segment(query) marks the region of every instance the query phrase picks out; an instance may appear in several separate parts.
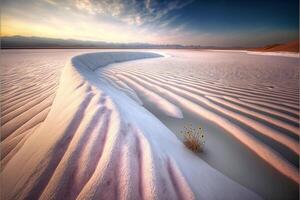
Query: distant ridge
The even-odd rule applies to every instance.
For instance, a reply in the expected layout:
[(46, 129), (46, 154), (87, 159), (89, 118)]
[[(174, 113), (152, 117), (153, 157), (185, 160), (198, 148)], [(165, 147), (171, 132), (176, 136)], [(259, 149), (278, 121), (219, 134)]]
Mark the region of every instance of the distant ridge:
[(251, 48), (247, 47), (224, 47), (212, 46), (190, 45), (168, 44), (161, 44), (139, 43), (113, 43), (100, 41), (96, 41), (68, 39), (61, 39), (38, 37), (12, 36), (5, 36), (1, 38), (1, 49), (49, 49), (47, 48), (58, 49), (95, 49), (99, 48), (100, 49), (204, 49), (227, 50), (248, 50), (253, 51), (274, 52), (278, 51), (295, 52), (299, 52), (299, 39), (285, 44), (275, 44), (269, 45), (262, 47)]
[(113, 43), (98, 41), (89, 41), (69, 39), (58, 39), (38, 37), (11, 36), (1, 37), (1, 49), (28, 48), (105, 48), (161, 48), (198, 48), (201, 46), (185, 46), (174, 44), (170, 44), (162, 45), (158, 44), (138, 43)]
[(241, 47), (225, 47), (227, 48), (222, 47), (210, 46), (190, 45), (168, 44), (160, 44), (138, 43), (114, 43), (99, 41), (89, 41), (69, 39), (60, 39), (37, 37), (13, 36), (5, 36), (1, 38), (1, 49), (25, 49), (30, 48), (28, 49), (59, 48), (74, 48), (78, 49), (83, 48), (88, 48), (111, 49), (244, 49)]
[(299, 40), (294, 40), (296, 41), (292, 41), (285, 44), (278, 44), (268, 45), (264, 47), (251, 49), (252, 50), (256, 51), (271, 52), (285, 51), (288, 52), (299, 52)]

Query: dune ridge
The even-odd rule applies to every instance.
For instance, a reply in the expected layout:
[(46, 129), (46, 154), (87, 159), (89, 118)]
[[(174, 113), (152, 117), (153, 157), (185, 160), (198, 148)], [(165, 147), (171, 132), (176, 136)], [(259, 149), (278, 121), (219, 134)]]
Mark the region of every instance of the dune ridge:
[(295, 41), (291, 41), (284, 44), (279, 44), (269, 45), (264, 47), (251, 49), (250, 50), (266, 52), (298, 52), (299, 54), (299, 40), (293, 40)]
[[(187, 56), (184, 52), (178, 55), (171, 56), (172, 59), (162, 58), (151, 61), (143, 61), (129, 64), (113, 65), (103, 69), (99, 69), (99, 73), (104, 74), (113, 81), (121, 81), (135, 91), (138, 96), (146, 96), (139, 90), (143, 89), (159, 95), (186, 111), (207, 120), (220, 127), (231, 135), (236, 138), (248, 148), (283, 175), (288, 177), (299, 185), (299, 137), (300, 133), (299, 128), (299, 93), (295, 88), (295, 83), (290, 83), (282, 76), (280, 82), (276, 82), (272, 76), (265, 77), (261, 80), (268, 80), (268, 84), (251, 84), (252, 81), (244, 83), (241, 80), (245, 77), (243, 73), (252, 67), (253, 63), (245, 61), (248, 65), (243, 68), (227, 72), (222, 68), (211, 66), (211, 63), (215, 64), (214, 58), (205, 63), (205, 59), (210, 59), (215, 54), (209, 54), (203, 53), (202, 56), (191, 53)], [(205, 74), (206, 76), (200, 78), (189, 72), (190, 68), (186, 66), (195, 67), (195, 71), (199, 66), (209, 71), (201, 71), (200, 75)], [(232, 78), (240, 78), (237, 84), (233, 83), (223, 83), (219, 80), (226, 81)], [(262, 58), (267, 70), (273, 69), (265, 59), (267, 58)], [(245, 58), (250, 59), (250, 55), (246, 57), (243, 53), (239, 53), (241, 58)], [(233, 59), (232, 64), (229, 60), (230, 65), (235, 64), (236, 60)], [(294, 77), (291, 73), (291, 80), (298, 80)], [(153, 103), (147, 102), (153, 107), (157, 108)], [(226, 63), (221, 62), (223, 67), (226, 67)], [(224, 52), (224, 58), (228, 58)], [(209, 73), (215, 73), (212, 77)], [(201, 57), (204, 61), (199, 61)], [(282, 85), (273, 85), (279, 83)], [(235, 56), (231, 55), (230, 59)], [(280, 59), (274, 58), (275, 61)], [(165, 73), (161, 73), (164, 69)], [(223, 55), (218, 54), (219, 57)]]
[[(25, 131), (15, 135), (16, 127), (7, 126), (4, 133), (5, 137), (1, 144), (1, 149), (9, 149), (7, 154), (1, 161), (2, 166), (1, 179), (6, 180), (1, 193), (2, 199), (56, 199), (62, 196), (66, 199), (221, 199), (260, 199), (260, 197), (212, 168), (184, 147), (174, 134), (149, 112), (135, 101), (100, 77), (93, 71), (112, 63), (144, 58), (154, 58), (160, 55), (151, 53), (114, 52), (112, 53), (96, 53), (77, 56), (72, 58), (64, 67), (55, 97), (51, 105), (50, 111), (43, 98), (39, 99), (48, 113), (43, 117), (38, 117), (39, 121), (31, 124)], [(3, 118), (8, 125), (17, 115), (10, 105), (6, 108), (6, 112)], [(162, 103), (169, 105), (174, 116), (180, 116), (180, 108), (161, 98)], [(2, 143), (10, 140), (25, 134), (24, 139), (15, 145), (2, 145)], [(14, 101), (26, 99), (26, 93), (21, 94), (17, 92)], [(27, 91), (31, 94), (38, 94), (38, 91)], [(50, 98), (54, 91), (49, 89)], [(17, 108), (22, 110), (31, 109), (21, 107)]]
[[(256, 138), (249, 137), (247, 132), (245, 132), (236, 126), (225, 119), (213, 113), (185, 98), (185, 96), (191, 97), (213, 108), (222, 113), (224, 113), (229, 116), (233, 116), (238, 115), (232, 112), (218, 106), (207, 100), (185, 90), (182, 90), (168, 82), (164, 83), (160, 83), (153, 78), (149, 79), (146, 75), (142, 75), (142, 78), (137, 76), (133, 77), (133, 76), (127, 74), (126, 76), (158, 92), (159, 94), (167, 96), (181, 106), (198, 115), (204, 117), (217, 124), (226, 130), (256, 153), (274, 167), (282, 173), (290, 178), (294, 181), (298, 183), (299, 179), (299, 175), (298, 170), (291, 165), (283, 158), (275, 152), (270, 149), (255, 139)], [(285, 136), (282, 138), (276, 138), (281, 136), (277, 133), (272, 134), (272, 131), (260, 129), (269, 129), (261, 125), (258, 126), (256, 122), (252, 121), (241, 116), (236, 116), (238, 117), (233, 117), (237, 120), (242, 120), (245, 124), (250, 126), (258, 130), (262, 134), (266, 134), (274, 140), (288, 146), (288, 147), (298, 155), (299, 155), (299, 150), (297, 142)], [(123, 76), (119, 75), (122, 81)]]

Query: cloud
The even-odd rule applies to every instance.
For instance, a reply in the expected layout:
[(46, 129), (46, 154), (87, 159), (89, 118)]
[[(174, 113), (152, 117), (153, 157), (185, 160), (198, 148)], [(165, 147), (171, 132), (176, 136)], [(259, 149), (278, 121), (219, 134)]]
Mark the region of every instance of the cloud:
[(57, 5), (57, 2), (54, 0), (44, 0), (45, 2), (50, 4), (53, 5)]
[(166, 16), (172, 11), (180, 9), (191, 3), (194, 0), (184, 1), (177, 0), (169, 1), (164, 1), (159, 3), (155, 0), (146, 0), (142, 1), (130, 0), (125, 1), (119, 0), (76, 0), (75, 4), (76, 8), (82, 11), (86, 11), (88, 13), (93, 15), (108, 16), (121, 21), (130, 25), (135, 25), (140, 26), (149, 23), (156, 23), (164, 17)]
[(116, 1), (108, 1), (104, 0), (100, 1), (84, 0), (75, 0), (75, 4), (76, 8), (83, 11), (87, 11), (89, 14), (93, 14), (93, 15), (97, 14), (100, 15), (115, 16), (119, 16), (121, 12), (123, 9), (123, 4), (120, 3)]
[[(214, 22), (215, 17), (207, 16), (213, 21), (202, 18), (200, 19), (207, 22), (206, 24), (198, 21), (200, 18), (187, 18), (185, 7), (192, 3), (192, 0), (91, 0), (4, 0), (1, 5), (1, 35), (21, 35), (84, 40), (94, 40), (112, 42), (137, 42), (161, 44), (181, 44), (194, 45), (198, 44), (205, 45), (230, 46), (239, 45), (258, 45), (263, 44), (266, 40), (270, 43), (297, 38), (299, 38), (299, 31), (280, 27), (276, 29), (266, 27), (266, 30), (257, 30), (261, 27), (253, 27), (242, 29), (235, 29), (231, 27), (224, 28), (224, 21), (220, 21), (221, 26), (217, 30), (211, 29), (207, 26)], [(198, 2), (194, 2), (196, 6)]]
[(3, 35), (17, 35), (36, 36), (56, 38), (73, 39), (94, 40), (112, 42), (136, 42), (161, 44), (172, 43), (177, 43), (176, 38), (186, 34), (184, 24), (178, 24), (176, 21), (179, 16), (170, 12), (182, 8), (192, 1), (184, 2), (178, 0), (166, 1), (159, 3), (155, 0), (146, 0), (142, 1), (136, 0), (97, 0), (66, 0), (62, 1), (54, 0), (44, 0), (38, 1), (34, 0), (30, 0), (21, 3), (15, 0), (11, 0), (4, 4), (2, 16), (2, 22), (1, 26)]

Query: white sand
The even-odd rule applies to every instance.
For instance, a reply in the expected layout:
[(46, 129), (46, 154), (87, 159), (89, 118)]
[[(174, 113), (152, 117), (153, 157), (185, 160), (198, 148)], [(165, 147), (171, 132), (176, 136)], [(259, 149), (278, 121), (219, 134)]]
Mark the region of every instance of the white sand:
[[(134, 61), (128, 63), (114, 64), (102, 69), (96, 70), (101, 74), (125, 84), (135, 91), (146, 107), (178, 135), (184, 124), (192, 122), (198, 123), (202, 120), (201, 124), (205, 129), (207, 136), (207, 150), (206, 161), (231, 177), (269, 199), (280, 198), (297, 199), (299, 179), (299, 113), (298, 59), (279, 54), (275, 56), (269, 56), (250, 54), (246, 52), (234, 51), (179, 51), (165, 50), (164, 53), (170, 55), (167, 57), (154, 59)], [(210, 137), (211, 131), (207, 122), (217, 126), (234, 138), (257, 157), (263, 160), (266, 165), (271, 166), (268, 170), (263, 167), (259, 160), (251, 162), (252, 167), (239, 163), (243, 158), (254, 159), (242, 152), (236, 158), (223, 151), (219, 146), (227, 142), (212, 142)], [(180, 108), (182, 112), (187, 112), (183, 116), (183, 122), (167, 118), (165, 111), (150, 101), (145, 91), (157, 94)], [(268, 175), (261, 173), (267, 170)], [(233, 151), (235, 147), (230, 147)], [(235, 167), (240, 165), (244, 167)]]
[[(178, 54), (174, 51), (163, 51), (162, 55), (169, 55), (164, 57), (150, 53), (116, 52), (79, 55), (81, 51), (39, 53), (35, 51), (25, 51), (17, 55), (18, 51), (12, 51), (7, 53), (2, 65), (5, 69), (1, 74), (1, 119), (2, 123), (1, 162), (2, 198), (7, 199), (39, 198), (93, 199), (259, 199), (259, 196), (219, 172), (185, 148), (178, 138), (150, 112), (142, 107), (143, 103), (139, 96), (147, 97), (148, 102), (164, 115), (179, 119), (183, 118), (183, 109), (208, 120), (225, 130), (275, 169), (295, 182), (299, 181), (299, 171), (274, 149), (225, 117), (230, 117), (252, 128), (269, 139), (280, 143), (299, 156), (298, 141), (280, 131), (263, 123), (227, 109), (226, 106), (286, 130), (298, 138), (299, 130), (286, 121), (298, 123), (298, 100), (294, 98), (299, 92), (293, 87), (296, 75), (287, 71), (283, 77), (274, 77), (271, 70), (269, 74), (263, 71), (260, 77), (247, 76), (243, 74), (255, 70), (255, 66), (245, 65), (243, 71), (238, 68), (226, 71), (226, 66), (208, 66), (202, 71), (197, 71), (197, 64), (218, 55), (222, 60), (222, 53), (204, 52), (182, 51)], [(270, 116), (242, 107), (243, 104), (273, 114)], [(255, 79), (261, 79), (262, 86), (251, 85)], [(232, 54), (232, 61), (226, 61), (229, 67), (233, 62), (236, 54)], [(66, 60), (67, 62), (60, 77), (60, 71)], [(279, 65), (286, 62), (281, 59), (276, 61)], [(272, 116), (278, 116), (286, 120), (282, 121)], [(150, 58), (142, 60), (123, 62), (143, 58)], [(51, 58), (50, 54), (56, 54), (56, 59)], [(266, 59), (265, 63), (270, 65), (270, 61)], [(31, 64), (27, 59), (30, 54)]]

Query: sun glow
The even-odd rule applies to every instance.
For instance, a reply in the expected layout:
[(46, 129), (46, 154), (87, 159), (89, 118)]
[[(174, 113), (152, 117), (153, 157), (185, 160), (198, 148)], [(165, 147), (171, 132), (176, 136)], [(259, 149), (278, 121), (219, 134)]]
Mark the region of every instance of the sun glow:
[(119, 27), (104, 23), (90, 21), (86, 23), (83, 23), (79, 21), (71, 22), (57, 21), (53, 21), (54, 26), (49, 26), (48, 24), (38, 23), (34, 23), (26, 21), (6, 17), (2, 19), (1, 28), (1, 36), (23, 35), (24, 36), (34, 36), (54, 38), (70, 39), (93, 40), (100, 40), (112, 42), (130, 42), (133, 38), (138, 39), (138, 37), (140, 41), (148, 40), (147, 36), (141, 34), (143, 31), (133, 31), (123, 26), (119, 26)]

